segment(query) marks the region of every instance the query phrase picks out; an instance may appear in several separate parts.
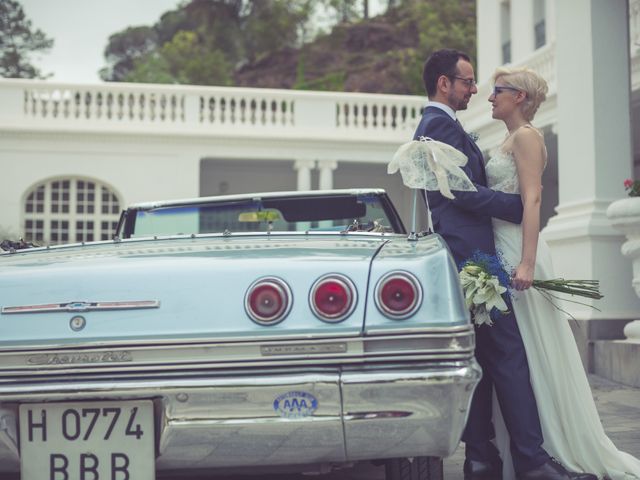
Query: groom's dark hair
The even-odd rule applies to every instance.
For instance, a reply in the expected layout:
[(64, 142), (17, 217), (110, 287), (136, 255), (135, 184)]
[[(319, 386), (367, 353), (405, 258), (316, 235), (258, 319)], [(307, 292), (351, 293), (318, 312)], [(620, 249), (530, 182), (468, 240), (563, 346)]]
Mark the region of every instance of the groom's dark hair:
[(453, 79), (457, 74), (457, 62), (461, 59), (471, 63), (470, 57), (463, 52), (452, 49), (442, 49), (432, 53), (425, 63), (423, 71), (423, 80), (426, 92), (429, 97), (433, 97), (436, 93), (437, 89), (437, 80), (443, 75)]

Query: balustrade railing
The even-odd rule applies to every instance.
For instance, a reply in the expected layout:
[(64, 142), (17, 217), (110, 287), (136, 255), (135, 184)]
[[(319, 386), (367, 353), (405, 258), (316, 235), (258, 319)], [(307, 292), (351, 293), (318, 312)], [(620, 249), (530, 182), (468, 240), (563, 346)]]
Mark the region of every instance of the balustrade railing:
[(131, 121), (139, 120), (176, 122), (184, 120), (184, 97), (180, 95), (149, 92), (113, 92), (90, 88), (52, 88), (24, 88), (24, 110), (25, 117), (36, 119), (82, 120)]
[[(85, 128), (97, 127), (110, 129), (165, 126), (169, 129), (195, 130), (210, 133), (242, 130), (277, 130), (295, 136), (297, 131), (313, 132), (319, 135), (367, 135), (371, 132), (379, 132), (403, 140), (410, 137), (418, 122), (427, 98), (395, 95), (295, 91), (289, 90), (106, 83), (93, 85), (81, 85), (54, 83), (45, 81), (0, 79), (0, 124), (26, 128), (59, 126)], [(550, 95), (555, 95), (556, 89), (555, 44), (550, 43), (518, 62), (539, 72), (549, 83)], [(630, 20), (632, 89), (640, 88), (640, 0), (630, 0), (629, 6)], [(489, 98), (491, 81), (478, 85), (478, 94), (467, 111), (461, 113), (461, 118), (475, 128), (480, 128), (490, 120), (485, 103), (477, 100)]]
[(285, 90), (165, 85), (123, 84), (72, 85), (33, 80), (15, 80), (1, 79), (0, 84), (0, 124), (29, 128), (79, 125), (84, 129), (93, 126), (110, 129), (161, 126), (179, 129), (193, 129), (210, 132), (220, 129), (278, 129), (295, 134), (296, 129), (313, 130), (320, 134), (324, 131), (333, 134), (376, 131), (396, 134), (403, 139), (415, 128), (426, 100), (422, 97), (350, 93), (313, 92)]

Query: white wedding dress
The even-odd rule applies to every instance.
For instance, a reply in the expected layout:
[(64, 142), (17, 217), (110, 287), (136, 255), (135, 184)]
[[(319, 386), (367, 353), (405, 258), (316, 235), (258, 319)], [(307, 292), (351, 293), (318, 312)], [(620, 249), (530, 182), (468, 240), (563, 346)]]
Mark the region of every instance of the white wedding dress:
[[(525, 347), (529, 364), (531, 381), (539, 412), (544, 441), (543, 448), (569, 470), (594, 473), (600, 477), (615, 480), (640, 479), (640, 460), (618, 450), (603, 430), (590, 388), (567, 317), (559, 311), (534, 289), (519, 292), (512, 290), (513, 308)], [(510, 193), (519, 193), (518, 175), (512, 153), (499, 152), (489, 160), (486, 166), (489, 188)], [(510, 268), (515, 268), (520, 263), (522, 236), (521, 226), (495, 219), (493, 223), (496, 248), (503, 256)], [(494, 394), (494, 407), (493, 418), (496, 431), (496, 443), (504, 463), (504, 480), (515, 479), (509, 448), (509, 438)], [(535, 271), (535, 279), (555, 279), (549, 248), (541, 237), (538, 243)]]

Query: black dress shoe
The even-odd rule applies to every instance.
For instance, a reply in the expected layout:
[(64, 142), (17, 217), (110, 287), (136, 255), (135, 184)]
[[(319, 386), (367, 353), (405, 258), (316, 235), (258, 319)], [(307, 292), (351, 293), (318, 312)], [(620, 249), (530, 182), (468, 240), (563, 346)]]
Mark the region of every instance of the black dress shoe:
[(568, 471), (569, 475), (572, 480), (598, 480), (598, 478), (596, 475), (589, 473), (584, 473), (574, 472)]
[(492, 461), (479, 461), (467, 459), (464, 462), (463, 470), (464, 474), (464, 480), (502, 480), (502, 462), (499, 458)]
[(596, 476), (592, 474), (586, 473), (570, 472), (565, 468), (556, 460), (552, 458), (541, 466), (523, 473), (517, 476), (518, 480), (597, 480)]

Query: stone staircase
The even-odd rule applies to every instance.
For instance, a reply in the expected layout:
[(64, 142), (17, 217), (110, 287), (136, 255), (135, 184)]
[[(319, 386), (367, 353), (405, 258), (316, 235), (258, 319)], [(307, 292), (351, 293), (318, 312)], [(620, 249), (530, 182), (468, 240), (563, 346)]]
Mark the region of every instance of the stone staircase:
[(569, 320), (586, 371), (616, 382), (633, 387), (640, 387), (640, 322), (629, 322), (629, 320)]

